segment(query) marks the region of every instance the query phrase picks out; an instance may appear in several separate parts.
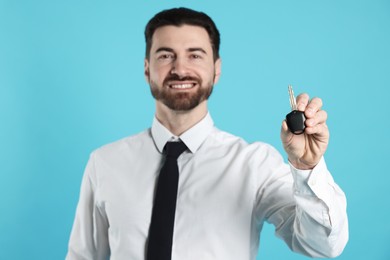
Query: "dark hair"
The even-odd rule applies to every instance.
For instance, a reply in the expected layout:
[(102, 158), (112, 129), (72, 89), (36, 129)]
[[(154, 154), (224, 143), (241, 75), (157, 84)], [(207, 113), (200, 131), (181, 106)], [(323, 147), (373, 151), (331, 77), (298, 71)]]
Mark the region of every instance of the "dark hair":
[(195, 11), (190, 9), (181, 7), (182, 8), (175, 8), (162, 11), (156, 14), (147, 24), (145, 29), (146, 51), (145, 55), (148, 60), (150, 56), (150, 52), (152, 44), (152, 38), (155, 30), (161, 27), (169, 25), (179, 26), (184, 25), (191, 25), (203, 27), (207, 31), (210, 38), (211, 43), (213, 52), (213, 56), (214, 60), (218, 60), (219, 56), (220, 34), (214, 22), (209, 16), (202, 12)]

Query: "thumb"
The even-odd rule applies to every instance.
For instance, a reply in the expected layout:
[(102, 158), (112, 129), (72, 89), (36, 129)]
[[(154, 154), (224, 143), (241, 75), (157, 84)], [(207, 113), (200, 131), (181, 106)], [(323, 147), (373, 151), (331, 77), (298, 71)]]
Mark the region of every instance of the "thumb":
[(286, 121), (287, 120), (283, 120), (281, 128), (281, 137), (283, 144), (289, 143), (291, 141), (292, 137), (293, 134), (292, 134), (288, 128)]

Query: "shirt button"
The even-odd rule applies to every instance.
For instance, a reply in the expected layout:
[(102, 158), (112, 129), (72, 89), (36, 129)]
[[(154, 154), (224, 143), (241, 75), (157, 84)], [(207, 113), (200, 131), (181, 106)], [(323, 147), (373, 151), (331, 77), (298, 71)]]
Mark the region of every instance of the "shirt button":
[(311, 179), (309, 182), (309, 183), (311, 186), (315, 186), (316, 184), (316, 180), (315, 179)]

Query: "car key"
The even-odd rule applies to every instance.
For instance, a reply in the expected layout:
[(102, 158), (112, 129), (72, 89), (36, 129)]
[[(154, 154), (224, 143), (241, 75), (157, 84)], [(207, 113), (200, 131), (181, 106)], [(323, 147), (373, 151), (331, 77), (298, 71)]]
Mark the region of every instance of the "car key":
[(300, 111), (298, 111), (296, 101), (293, 90), (291, 85), (289, 85), (288, 88), (289, 95), (291, 108), (292, 111), (288, 114), (286, 116), (286, 122), (289, 129), (292, 133), (298, 135), (304, 133), (305, 127), (305, 119), (304, 112)]

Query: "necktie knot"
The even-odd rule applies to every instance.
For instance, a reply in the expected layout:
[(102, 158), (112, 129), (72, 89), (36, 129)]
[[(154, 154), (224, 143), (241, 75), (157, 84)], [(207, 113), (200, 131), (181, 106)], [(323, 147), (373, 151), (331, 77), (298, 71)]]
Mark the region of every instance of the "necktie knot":
[(168, 157), (176, 159), (187, 149), (186, 145), (182, 142), (181, 141), (179, 142), (167, 142), (165, 146), (165, 150), (164, 150), (167, 157)]

